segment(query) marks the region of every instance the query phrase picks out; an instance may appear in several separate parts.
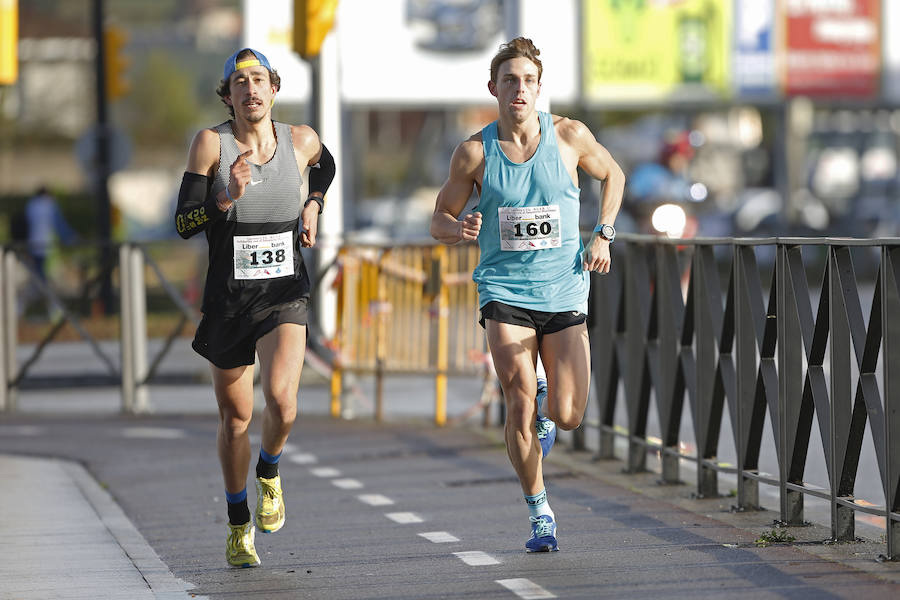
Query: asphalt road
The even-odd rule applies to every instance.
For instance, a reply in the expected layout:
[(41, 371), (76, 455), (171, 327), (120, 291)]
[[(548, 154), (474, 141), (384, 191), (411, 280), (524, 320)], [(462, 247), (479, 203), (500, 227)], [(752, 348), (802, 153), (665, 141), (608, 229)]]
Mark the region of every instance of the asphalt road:
[[(61, 457), (80, 462), (110, 494), (174, 576), (193, 586), (189, 593), (210, 598), (422, 599), (435, 598), (729, 598), (897, 598), (900, 594), (896, 564), (876, 563), (871, 546), (861, 545), (836, 558), (817, 530), (800, 531), (810, 540), (758, 548), (754, 541), (774, 517), (768, 512), (739, 516), (741, 523), (729, 523), (728, 499), (690, 500), (690, 485), (653, 490), (644, 479), (629, 477), (620, 483), (616, 463), (592, 463), (589, 457), (556, 449), (545, 464), (548, 492), (559, 523), (560, 553), (527, 555), (523, 545), (529, 533), (527, 511), (496, 431), (484, 433), (465, 427), (437, 429), (419, 419), (380, 425), (367, 420), (334, 420), (312, 414), (297, 423), (281, 464), (289, 519), (281, 532), (256, 537), (262, 565), (259, 569), (230, 570), (224, 561), (225, 505), (215, 447), (215, 417), (210, 413), (150, 416), (30, 414), (0, 417), (0, 454)], [(39, 490), (23, 490), (19, 501), (25, 502)], [(252, 433), (258, 444), (259, 418), (255, 418)], [(15, 514), (15, 506), (3, 506), (5, 515)]]

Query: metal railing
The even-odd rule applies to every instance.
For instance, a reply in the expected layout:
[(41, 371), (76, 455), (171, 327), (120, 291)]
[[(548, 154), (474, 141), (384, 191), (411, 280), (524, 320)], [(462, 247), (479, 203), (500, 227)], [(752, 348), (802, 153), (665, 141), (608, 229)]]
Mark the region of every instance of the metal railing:
[[(0, 248), (0, 310), (3, 334), (0, 345), (0, 411), (16, 411), (18, 391), (25, 385), (42, 386), (87, 384), (120, 387), (122, 412), (143, 413), (148, 407), (147, 385), (157, 378), (160, 363), (186, 324), (199, 322), (199, 313), (185, 301), (181, 294), (171, 283), (144, 244), (125, 243), (117, 246), (118, 262), (99, 266), (97, 272), (81, 284), (81, 290), (72, 297), (63, 297), (54, 282), (45, 280), (38, 274), (23, 248), (8, 246)], [(72, 327), (98, 360), (101, 370), (64, 376), (60, 382), (52, 382), (47, 375), (32, 376), (31, 372), (49, 345), (57, 338), (64, 327)], [(115, 281), (118, 301), (113, 319), (118, 333), (113, 350), (85, 327), (76, 305), (84, 304), (97, 293), (100, 281), (107, 276)], [(154, 272), (158, 283), (180, 319), (171, 331), (166, 334), (161, 347), (155, 354), (150, 355), (147, 337), (147, 288), (144, 272)], [(30, 289), (50, 308), (49, 326), (26, 356), (22, 357), (22, 347), (19, 342), (19, 287)], [(195, 378), (193, 374), (181, 373), (175, 376), (180, 380)]]
[[(599, 456), (612, 458), (614, 437), (622, 435), (628, 440), (627, 471), (644, 471), (648, 449), (660, 453), (663, 482), (678, 483), (680, 459), (697, 462), (697, 495), (716, 496), (718, 472), (736, 474), (738, 509), (759, 508), (759, 483), (778, 487), (782, 522), (791, 525), (803, 524), (804, 497), (817, 497), (830, 502), (832, 538), (841, 542), (855, 538), (855, 515), (864, 512), (884, 519), (888, 558), (900, 558), (900, 385), (895, 378), (900, 367), (900, 240), (798, 239), (718, 239), (664, 240), (649, 236), (621, 235), (615, 243), (613, 275), (592, 275), (590, 328), (593, 379), (599, 410)], [(867, 426), (873, 442), (885, 501), (879, 505), (854, 496), (860, 453)], [(814, 419), (822, 440), (829, 487), (817, 487), (804, 481)], [(737, 465), (725, 465), (717, 459), (724, 408), (728, 408)], [(773, 433), (779, 473), (772, 476), (759, 470), (766, 417)], [(871, 309), (866, 323), (856, 272), (864, 264), (874, 274)], [(682, 410), (685, 399), (689, 402), (696, 453), (683, 452)], [(649, 439), (647, 428), (651, 394), (655, 397), (660, 433), (658, 440)], [(628, 424), (623, 434), (615, 426), (615, 409), (621, 382)], [(821, 272), (821, 288), (810, 288), (807, 271)], [(775, 259), (761, 268), (758, 254)], [(818, 293), (818, 306), (814, 312), (811, 299)]]

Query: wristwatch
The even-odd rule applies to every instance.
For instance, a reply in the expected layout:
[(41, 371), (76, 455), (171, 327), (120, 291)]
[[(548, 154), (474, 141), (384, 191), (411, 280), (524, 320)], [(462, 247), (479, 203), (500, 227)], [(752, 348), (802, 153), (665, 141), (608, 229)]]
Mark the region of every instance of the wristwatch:
[(607, 224), (599, 224), (594, 228), (593, 233), (597, 233), (603, 238), (611, 242), (615, 241), (616, 234), (616, 230), (613, 225)]

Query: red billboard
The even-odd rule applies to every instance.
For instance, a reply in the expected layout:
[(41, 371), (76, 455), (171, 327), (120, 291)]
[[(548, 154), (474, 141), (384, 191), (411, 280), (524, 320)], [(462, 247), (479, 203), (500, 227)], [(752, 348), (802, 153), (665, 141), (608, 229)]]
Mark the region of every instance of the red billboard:
[(821, 97), (870, 97), (878, 94), (880, 79), (880, 38), (881, 0), (780, 0), (784, 37), (783, 89), (787, 95), (803, 95)]

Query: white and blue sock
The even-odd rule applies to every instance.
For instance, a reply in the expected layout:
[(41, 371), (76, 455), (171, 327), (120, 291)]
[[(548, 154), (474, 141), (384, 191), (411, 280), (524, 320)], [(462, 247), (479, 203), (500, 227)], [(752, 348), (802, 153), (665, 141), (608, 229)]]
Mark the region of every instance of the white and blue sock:
[(544, 515), (549, 515), (555, 522), (555, 516), (548, 502), (546, 490), (545, 489), (534, 495), (524, 495), (525, 500), (529, 510), (530, 516), (534, 518)]
[[(538, 355), (536, 366), (536, 378), (540, 384), (542, 380), (546, 391), (547, 388), (547, 378), (545, 370), (540, 357)], [(537, 413), (538, 417), (544, 417), (544, 405), (548, 392), (542, 393), (539, 391), (536, 397), (537, 407)]]

